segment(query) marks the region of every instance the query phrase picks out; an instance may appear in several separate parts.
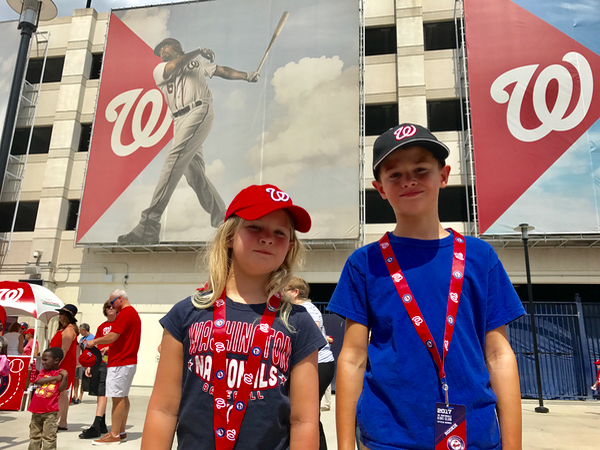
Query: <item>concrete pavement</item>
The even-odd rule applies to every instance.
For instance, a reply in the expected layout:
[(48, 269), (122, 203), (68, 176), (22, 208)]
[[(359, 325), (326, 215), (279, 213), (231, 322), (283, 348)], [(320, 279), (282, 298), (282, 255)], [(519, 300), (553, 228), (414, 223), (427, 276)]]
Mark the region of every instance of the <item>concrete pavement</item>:
[[(548, 401), (544, 404), (551, 410), (547, 415), (533, 412), (538, 401), (530, 400), (522, 400), (523, 420), (523, 449), (530, 450), (597, 450), (600, 446), (600, 401)], [(69, 412), (69, 430), (58, 434), (58, 449), (74, 449), (99, 448), (91, 445), (91, 440), (82, 440), (78, 438), (79, 433), (90, 425), (95, 413), (95, 398), (85, 394), (83, 402), (78, 405), (71, 405)], [(29, 442), (29, 425), (31, 414), (27, 412), (12, 412), (0, 411), (0, 450), (27, 450)], [(130, 397), (131, 407), (127, 430), (129, 440), (121, 444), (122, 449), (139, 449), (146, 410), (151, 392), (151, 388), (132, 388)], [(335, 416), (335, 395), (332, 395), (332, 411), (323, 412), (321, 416), (330, 449), (336, 449)], [(106, 421), (110, 424), (110, 416)]]

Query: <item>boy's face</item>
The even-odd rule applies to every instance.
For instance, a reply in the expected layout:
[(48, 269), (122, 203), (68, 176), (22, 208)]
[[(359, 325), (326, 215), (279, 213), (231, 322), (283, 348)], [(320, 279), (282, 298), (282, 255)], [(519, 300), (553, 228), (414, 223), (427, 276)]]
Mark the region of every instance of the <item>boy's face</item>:
[(60, 360), (53, 357), (52, 353), (48, 352), (44, 352), (42, 355), (42, 367), (46, 370), (54, 370), (59, 367), (60, 361)]
[(438, 216), (437, 208), (439, 191), (440, 188), (445, 188), (448, 182), (450, 166), (439, 167), (439, 162), (428, 150), (422, 147), (415, 146), (397, 150), (390, 154), (381, 164), (379, 174), (380, 181), (373, 181), (373, 185), (378, 191), (383, 199), (387, 199), (397, 215), (418, 217), (433, 213)]

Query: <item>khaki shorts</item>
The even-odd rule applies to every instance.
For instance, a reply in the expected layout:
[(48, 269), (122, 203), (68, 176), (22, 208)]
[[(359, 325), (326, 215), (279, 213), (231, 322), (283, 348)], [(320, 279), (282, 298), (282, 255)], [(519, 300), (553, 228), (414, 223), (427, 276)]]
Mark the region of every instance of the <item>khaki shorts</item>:
[(116, 397), (118, 398), (127, 397), (136, 371), (137, 365), (128, 365), (124, 366), (108, 367), (106, 382), (106, 397)]

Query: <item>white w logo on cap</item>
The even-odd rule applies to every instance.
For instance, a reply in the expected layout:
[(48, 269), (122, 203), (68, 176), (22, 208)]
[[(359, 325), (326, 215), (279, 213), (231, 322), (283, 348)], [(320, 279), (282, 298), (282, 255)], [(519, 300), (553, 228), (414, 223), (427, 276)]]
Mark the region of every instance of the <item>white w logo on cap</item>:
[(282, 191), (279, 191), (273, 188), (270, 187), (265, 189), (270, 195), (272, 200), (275, 201), (280, 201), (285, 202), (289, 201), (290, 198), (288, 194)]

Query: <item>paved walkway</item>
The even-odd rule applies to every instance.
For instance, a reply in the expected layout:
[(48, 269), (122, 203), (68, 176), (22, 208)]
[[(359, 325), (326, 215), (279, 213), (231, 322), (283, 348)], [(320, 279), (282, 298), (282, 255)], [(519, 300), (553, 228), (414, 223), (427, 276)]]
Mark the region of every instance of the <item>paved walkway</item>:
[[(523, 414), (523, 448), (527, 450), (596, 450), (600, 448), (600, 402), (596, 401), (581, 402), (575, 401), (549, 401), (545, 402), (551, 413), (541, 414), (533, 412), (538, 401), (523, 400), (522, 406)], [(93, 448), (90, 441), (77, 438), (82, 429), (88, 428), (95, 415), (95, 398), (85, 394), (83, 402), (78, 405), (71, 405), (69, 412), (69, 431), (59, 432), (58, 449), (72, 449)], [(12, 412), (0, 411), (0, 450), (27, 450), (29, 442), (29, 425), (31, 414), (27, 412)], [(151, 390), (147, 388), (133, 388), (131, 394), (131, 409), (127, 431), (129, 440), (120, 446), (123, 450), (140, 448), (143, 424)], [(321, 414), (330, 450), (336, 449), (335, 418), (335, 394), (332, 398), (332, 410)]]

